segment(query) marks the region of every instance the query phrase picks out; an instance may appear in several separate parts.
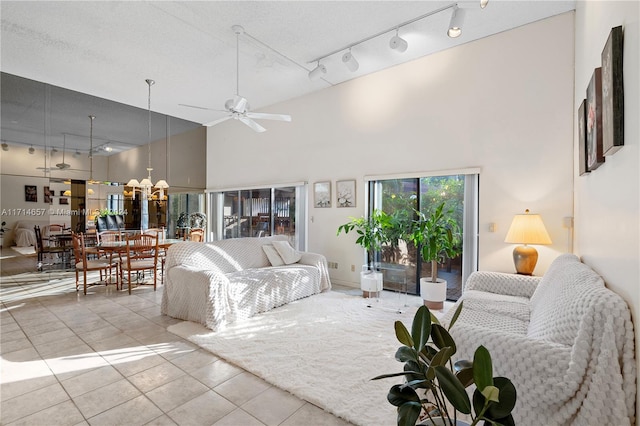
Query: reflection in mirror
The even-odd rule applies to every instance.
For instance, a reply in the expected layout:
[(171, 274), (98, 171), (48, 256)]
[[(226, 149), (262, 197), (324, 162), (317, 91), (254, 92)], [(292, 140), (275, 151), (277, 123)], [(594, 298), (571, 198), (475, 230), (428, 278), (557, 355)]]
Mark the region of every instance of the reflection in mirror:
[[(138, 176), (117, 176), (122, 166), (118, 156), (148, 144), (148, 110), (126, 105), (9, 74), (0, 72), (0, 135), (2, 146), (0, 152), (1, 188), (0, 211), (2, 221), (6, 222), (3, 243), (5, 247), (15, 243), (13, 229), (22, 225), (32, 229), (34, 224), (62, 224), (74, 230), (93, 231), (96, 213), (101, 210), (126, 211), (130, 216), (127, 225), (133, 227), (140, 225), (134, 216), (139, 207), (132, 205), (128, 208), (123, 192), (123, 183), (134, 177), (139, 179), (146, 176), (146, 156), (136, 154), (126, 158), (128, 168), (139, 168)], [(201, 128), (199, 124), (151, 112), (151, 141), (162, 141), (162, 153), (168, 155), (169, 138)], [(150, 206), (150, 220), (158, 224), (167, 224), (167, 207)], [(167, 158), (155, 168), (155, 180), (167, 178), (168, 162)], [(96, 116), (91, 139), (88, 115)], [(93, 186), (85, 183), (93, 176), (101, 184)], [(25, 195), (28, 186), (31, 195)], [(175, 191), (186, 190), (176, 186)], [(110, 173), (118, 177), (110, 179)]]

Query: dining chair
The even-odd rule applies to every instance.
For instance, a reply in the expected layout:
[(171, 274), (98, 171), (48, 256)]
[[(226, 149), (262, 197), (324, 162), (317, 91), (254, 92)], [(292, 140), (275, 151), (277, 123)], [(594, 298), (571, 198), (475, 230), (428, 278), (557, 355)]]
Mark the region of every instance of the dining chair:
[[(166, 236), (166, 229), (163, 227), (160, 228), (149, 228), (143, 231), (143, 235), (144, 234), (154, 235), (158, 237), (159, 241), (163, 241)], [(160, 262), (161, 278), (160, 280), (161, 284), (164, 284), (164, 272), (166, 257), (166, 249), (160, 248), (159, 250), (158, 257)]]
[(204, 242), (204, 229), (202, 228), (194, 228), (190, 230), (189, 236), (189, 240), (191, 241), (200, 242)]
[(119, 230), (107, 230), (105, 231), (97, 232), (96, 235), (97, 246), (95, 248), (97, 249), (99, 257), (108, 257), (110, 262), (116, 263), (117, 267), (117, 273), (120, 278), (120, 283), (122, 281), (121, 261), (126, 257), (123, 255), (119, 255), (112, 250), (105, 251), (105, 250), (100, 248), (101, 244), (107, 243), (115, 243), (119, 242), (123, 240), (123, 233)]
[(140, 283), (140, 277), (146, 271), (150, 271), (153, 275), (153, 280), (154, 292), (157, 287), (157, 273), (159, 249), (158, 244), (159, 239), (157, 235), (146, 234), (131, 235), (127, 234), (125, 247), (126, 259), (121, 260), (120, 265), (123, 274), (126, 270), (127, 276), (128, 291), (131, 295), (132, 281), (131, 276), (133, 271), (136, 275), (135, 278), (139, 286), (145, 284), (144, 279)]
[(44, 265), (44, 256), (47, 255), (51, 258), (53, 263), (53, 254), (58, 255), (64, 260), (65, 253), (70, 250), (67, 246), (51, 245), (44, 245), (43, 240), (41, 229), (38, 225), (34, 225), (34, 230), (36, 242), (37, 262), (37, 267), (38, 271), (41, 271)]
[[(112, 276), (112, 270), (116, 267), (116, 288), (119, 288), (117, 270), (117, 264), (111, 261), (107, 258), (100, 258), (89, 260), (87, 258), (87, 252), (84, 239), (84, 234), (80, 233), (72, 233), (72, 237), (75, 260), (76, 287), (76, 291), (79, 291), (79, 274), (81, 270), (83, 274), (83, 291), (86, 296), (87, 286), (99, 285), (103, 283), (106, 285), (109, 283)], [(87, 272), (91, 271), (100, 271), (100, 281), (91, 284), (87, 283)], [(103, 281), (103, 271), (106, 274)]]

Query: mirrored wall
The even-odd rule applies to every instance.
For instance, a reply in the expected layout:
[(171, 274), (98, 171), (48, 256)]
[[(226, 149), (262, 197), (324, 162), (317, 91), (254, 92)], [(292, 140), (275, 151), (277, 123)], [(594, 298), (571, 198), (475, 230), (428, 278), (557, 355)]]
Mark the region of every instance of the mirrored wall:
[[(104, 210), (125, 211), (129, 216), (127, 226), (139, 226), (140, 197), (135, 201), (124, 195), (124, 183), (131, 178), (145, 178), (147, 163), (146, 146), (155, 141), (162, 141), (161, 153), (156, 154), (156, 179), (165, 179), (169, 168), (168, 156), (171, 138), (201, 128), (200, 124), (153, 112), (150, 119), (147, 109), (124, 104), (5, 73), (0, 73), (1, 117), (0, 137), (2, 145), (0, 153), (0, 179), (2, 194), (0, 198), (0, 212), (6, 234), (21, 223), (60, 223), (74, 230), (90, 229), (96, 213)], [(170, 216), (166, 202), (150, 202), (149, 211), (150, 221), (159, 226), (169, 226)], [(144, 80), (141, 84), (141, 105), (147, 106), (147, 90)], [(11, 235), (5, 235), (3, 243), (5, 247), (12, 243)], [(139, 170), (135, 176), (129, 176), (131, 169)], [(172, 188), (174, 193), (186, 189)]]

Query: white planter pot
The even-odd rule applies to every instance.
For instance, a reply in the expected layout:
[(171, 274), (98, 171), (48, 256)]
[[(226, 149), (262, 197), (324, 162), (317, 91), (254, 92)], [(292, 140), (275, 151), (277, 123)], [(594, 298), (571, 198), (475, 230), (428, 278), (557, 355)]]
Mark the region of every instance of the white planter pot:
[(383, 288), (383, 275), (381, 272), (369, 271), (361, 271), (361, 289), (363, 292), (363, 297), (377, 297), (379, 292), (381, 292)]
[(430, 309), (434, 309), (439, 310), (443, 309), (446, 298), (447, 282), (438, 278), (436, 283), (432, 283), (431, 278), (421, 278), (420, 280), (421, 296), (425, 305)]

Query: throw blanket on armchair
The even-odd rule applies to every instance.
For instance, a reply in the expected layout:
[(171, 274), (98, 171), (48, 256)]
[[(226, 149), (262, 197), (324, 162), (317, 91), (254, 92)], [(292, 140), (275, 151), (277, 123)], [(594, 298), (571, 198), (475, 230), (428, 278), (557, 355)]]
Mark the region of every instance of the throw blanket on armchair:
[[(605, 287), (602, 278), (572, 254), (565, 254), (556, 258), (543, 278), (486, 272), (477, 272), (471, 275), (462, 298), (464, 305), (459, 319), (450, 331), (458, 347), (457, 359), (473, 359), (473, 353), (478, 346), (483, 345), (491, 352), (495, 374), (510, 378), (516, 387), (518, 395), (513, 415), (517, 425), (635, 425), (636, 370), (633, 327), (628, 306), (622, 298)], [(456, 308), (452, 308), (442, 321), (447, 324)]]

